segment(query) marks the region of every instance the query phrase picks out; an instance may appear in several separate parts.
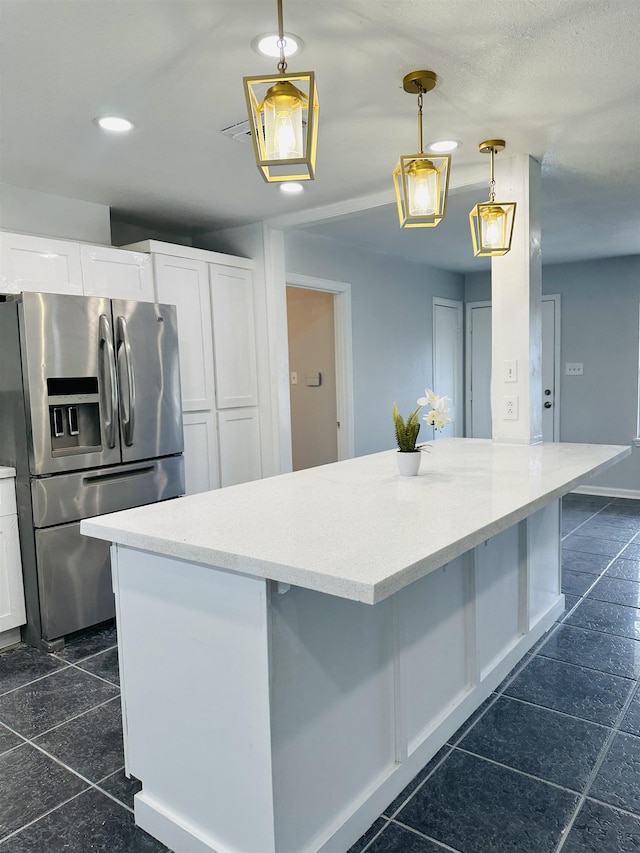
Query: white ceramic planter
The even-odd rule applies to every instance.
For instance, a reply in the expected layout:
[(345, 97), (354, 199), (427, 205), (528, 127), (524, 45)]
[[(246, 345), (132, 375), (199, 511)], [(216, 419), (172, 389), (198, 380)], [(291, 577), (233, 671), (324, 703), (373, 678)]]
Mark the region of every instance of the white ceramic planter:
[(421, 461), (421, 452), (417, 450), (407, 452), (397, 451), (397, 458), (399, 473), (404, 476), (416, 476), (419, 470)]

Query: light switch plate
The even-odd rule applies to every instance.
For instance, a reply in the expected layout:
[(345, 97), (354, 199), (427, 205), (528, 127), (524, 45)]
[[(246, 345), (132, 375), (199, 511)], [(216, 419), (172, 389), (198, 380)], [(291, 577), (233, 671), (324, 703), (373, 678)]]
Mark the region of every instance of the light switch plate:
[(517, 360), (506, 360), (504, 363), (504, 382), (517, 382)]
[(565, 368), (565, 375), (583, 375), (583, 363), (566, 363)]

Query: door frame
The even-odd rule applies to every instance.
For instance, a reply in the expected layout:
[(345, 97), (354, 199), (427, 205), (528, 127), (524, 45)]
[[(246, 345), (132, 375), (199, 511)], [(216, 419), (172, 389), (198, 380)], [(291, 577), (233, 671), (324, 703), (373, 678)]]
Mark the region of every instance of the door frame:
[(466, 405), (462, 405), (462, 400), (466, 399), (465, 378), (465, 364), (463, 358), (464, 345), (463, 324), (463, 310), (464, 304), (462, 300), (454, 300), (434, 295), (432, 299), (432, 387), (436, 393), (441, 393), (435, 387), (436, 363), (436, 306), (456, 309), (458, 316), (458, 369), (456, 373), (456, 390), (458, 397), (458, 420), (456, 437), (464, 437), (466, 429)]
[[(555, 385), (554, 406), (554, 441), (560, 441), (560, 392), (561, 370), (561, 294), (543, 294), (540, 301), (554, 302), (554, 381)], [(466, 425), (471, 425), (472, 412), (471, 381), (472, 372), (471, 353), (472, 328), (471, 315), (472, 308), (492, 307), (492, 300), (482, 300), (465, 303), (465, 436), (466, 434)]]
[[(337, 431), (337, 446), (338, 462), (353, 457), (355, 452), (354, 429), (353, 372), (351, 305), (351, 284), (304, 275), (286, 273), (286, 286), (331, 293), (334, 294), (334, 323), (335, 345), (336, 387), (336, 403), (337, 419), (340, 427)], [(289, 437), (291, 440), (291, 428), (289, 424)], [(287, 376), (289, 370), (287, 357)]]

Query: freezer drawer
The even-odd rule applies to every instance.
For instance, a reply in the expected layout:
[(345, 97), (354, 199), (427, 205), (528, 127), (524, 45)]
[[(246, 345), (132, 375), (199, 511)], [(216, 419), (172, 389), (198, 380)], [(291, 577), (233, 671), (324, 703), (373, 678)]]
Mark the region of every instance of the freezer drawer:
[(140, 463), (59, 475), (31, 481), (31, 486), (34, 526), (39, 529), (155, 502), (184, 494), (184, 463), (182, 455)]
[(41, 631), (43, 639), (50, 641), (114, 617), (115, 613), (114, 598), (112, 591), (109, 542), (81, 536), (79, 522), (35, 531), (38, 583), (41, 617)]

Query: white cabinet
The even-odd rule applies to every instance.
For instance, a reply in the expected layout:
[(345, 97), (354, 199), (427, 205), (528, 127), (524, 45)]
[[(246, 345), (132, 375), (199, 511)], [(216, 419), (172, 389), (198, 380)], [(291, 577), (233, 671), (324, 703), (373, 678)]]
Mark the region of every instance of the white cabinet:
[(215, 419), (215, 414), (211, 412), (188, 412), (183, 415), (185, 481), (185, 493), (189, 495), (219, 488), (218, 461), (218, 450)]
[(0, 235), (0, 293), (15, 294), (24, 290), (68, 294), (83, 294), (82, 274), (79, 245), (71, 241), (58, 240), (53, 238), (3, 232)]
[(262, 477), (259, 397), (258, 392), (253, 269), (253, 261), (199, 249), (150, 240), (123, 247), (128, 250), (149, 253), (153, 259), (156, 300), (177, 306), (185, 449), (185, 468), (186, 490), (189, 494), (256, 479)]
[(216, 404), (218, 409), (254, 406), (258, 404), (254, 306), (252, 274), (250, 270), (230, 268), (212, 264), (210, 268), (216, 389)]
[[(15, 498), (14, 478), (0, 478), (0, 634), (18, 627), (26, 622), (21, 560)], [(0, 646), (4, 645), (0, 636)]]
[(88, 245), (80, 245), (80, 253), (84, 294), (129, 300), (151, 302), (155, 301), (153, 276), (150, 257), (144, 253), (128, 251), (114, 248)]
[(222, 410), (217, 413), (218, 421), (220, 465), (220, 486), (227, 486), (259, 479), (262, 475), (261, 465), (259, 415), (257, 407)]
[(155, 288), (157, 301), (176, 305), (177, 311), (182, 402), (184, 412), (210, 410), (214, 408), (213, 355), (208, 267), (204, 261), (165, 255), (154, 255)]

